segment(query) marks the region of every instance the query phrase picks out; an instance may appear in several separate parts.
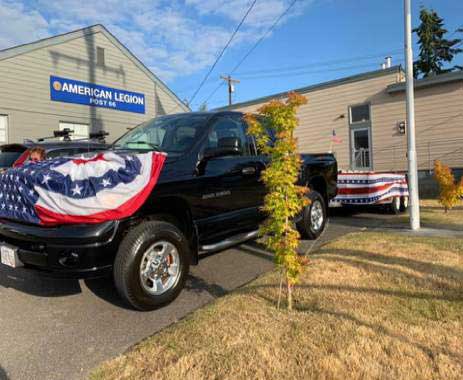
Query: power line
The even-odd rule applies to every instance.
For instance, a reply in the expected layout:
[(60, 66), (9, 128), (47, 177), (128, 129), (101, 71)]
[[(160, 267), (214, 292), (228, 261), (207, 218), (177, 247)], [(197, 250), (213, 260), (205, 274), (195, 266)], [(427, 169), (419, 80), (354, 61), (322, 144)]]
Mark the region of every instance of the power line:
[[(293, 0), (290, 4), (277, 18), (274, 22), (267, 30), (243, 57), (234, 67), (229, 74), (233, 74), (256, 48), (277, 25), (281, 20), (291, 9), (295, 4), (298, 0)], [(219, 86), (216, 87), (203, 103), (207, 103), (210, 99), (224, 84), (222, 81)]]
[(229, 74), (233, 74), (241, 65), (247, 58), (257, 47), (265, 38), (277, 25), (286, 14), (288, 13), (298, 0), (293, 0), (289, 6), (286, 9), (275, 21), (270, 27), (243, 57), (235, 66)]
[[(358, 65), (353, 65), (341, 67), (324, 68), (303, 70), (299, 69), (295, 71), (281, 72), (275, 72), (267, 74), (258, 75), (258, 70), (255, 75), (247, 74), (249, 75), (242, 75), (239, 77), (247, 80), (254, 80), (268, 78), (274, 78), (276, 77), (281, 78), (295, 76), (300, 76), (310, 74), (329, 72), (341, 71), (345, 71), (354, 69), (359, 68), (369, 68), (378, 64), (377, 62)], [(207, 103), (212, 96), (225, 84), (221, 82), (214, 90), (204, 102)], [(351, 59), (340, 62), (341, 63), (347, 63), (352, 61)], [(323, 62), (319, 62), (316, 66), (323, 66)], [(399, 59), (397, 63), (403, 63), (403, 59)], [(310, 67), (309, 65), (304, 67)]]
[(243, 17), (238, 25), (235, 29), (228, 41), (218, 56), (206, 75), (205, 76), (199, 86), (194, 93), (191, 98), (190, 98), (188, 103), (191, 104), (191, 103), (198, 93), (212, 72), (220, 59), (223, 55), (226, 50), (229, 46), (232, 41), (242, 25), (253, 8), (257, 1), (258, 0), (254, 0)]
[(251, 79), (267, 78), (282, 77), (286, 77), (304, 75), (314, 73), (319, 73), (339, 71), (348, 70), (359, 68), (368, 68), (374, 65), (377, 65), (377, 63), (367, 63), (365, 64), (355, 65), (340, 67), (319, 69), (299, 70), (292, 72), (286, 72), (272, 73), (259, 75), (257, 74), (245, 76), (240, 77), (248, 80)]
[(267, 69), (260, 69), (241, 72), (236, 73), (237, 75), (242, 76), (250, 75), (255, 74), (261, 74), (304, 69), (315, 66), (334, 66), (338, 64), (347, 63), (355, 61), (374, 59), (384, 57), (387, 55), (392, 56), (402, 55), (402, 49), (398, 49), (397, 50), (393, 50), (384, 53), (373, 55), (359, 56), (346, 59), (341, 59), (326, 61), (320, 61), (297, 66), (288, 66), (278, 67)]

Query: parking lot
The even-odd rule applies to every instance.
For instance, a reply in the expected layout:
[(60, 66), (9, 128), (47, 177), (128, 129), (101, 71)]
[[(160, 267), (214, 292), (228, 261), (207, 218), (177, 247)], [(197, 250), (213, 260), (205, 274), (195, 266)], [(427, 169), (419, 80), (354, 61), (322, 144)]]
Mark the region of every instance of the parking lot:
[[(145, 337), (180, 319), (193, 310), (246, 283), (273, 267), (272, 257), (255, 243), (252, 242), (203, 258), (198, 266), (193, 267), (185, 289), (177, 300), (168, 306), (152, 312), (140, 312), (127, 308), (119, 299), (110, 279), (74, 280), (62, 280), (47, 278), (22, 270), (10, 270), (3, 265), (0, 269), (0, 323), (2, 327), (2, 338), (0, 342), (0, 379), (78, 379), (86, 377), (88, 371), (104, 360), (117, 355)], [(381, 227), (394, 221), (392, 216), (363, 213), (352, 216), (338, 213), (330, 219), (329, 226), (317, 245), (322, 244), (352, 231), (368, 227)], [(305, 252), (311, 249), (313, 243), (305, 240), (301, 245), (301, 251)]]

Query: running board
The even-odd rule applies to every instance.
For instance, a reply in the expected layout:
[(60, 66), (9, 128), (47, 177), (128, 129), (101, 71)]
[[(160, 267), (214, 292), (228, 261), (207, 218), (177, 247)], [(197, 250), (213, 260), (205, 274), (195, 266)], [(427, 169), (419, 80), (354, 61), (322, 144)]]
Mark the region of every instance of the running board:
[(238, 234), (217, 243), (200, 246), (199, 253), (206, 253), (223, 250), (230, 247), (258, 237), (258, 230), (249, 232)]

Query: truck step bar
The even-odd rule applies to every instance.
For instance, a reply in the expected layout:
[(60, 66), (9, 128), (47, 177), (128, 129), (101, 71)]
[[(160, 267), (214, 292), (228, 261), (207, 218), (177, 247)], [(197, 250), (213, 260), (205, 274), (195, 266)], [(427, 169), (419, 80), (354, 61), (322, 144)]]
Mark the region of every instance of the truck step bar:
[(209, 253), (217, 251), (223, 250), (230, 247), (258, 237), (258, 230), (237, 234), (217, 243), (200, 246), (199, 251), (200, 254), (205, 253)]

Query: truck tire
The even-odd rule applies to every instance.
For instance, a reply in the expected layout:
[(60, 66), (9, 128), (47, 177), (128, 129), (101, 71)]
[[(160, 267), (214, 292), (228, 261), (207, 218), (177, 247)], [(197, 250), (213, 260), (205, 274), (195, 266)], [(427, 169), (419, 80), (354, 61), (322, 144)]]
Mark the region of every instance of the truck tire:
[(326, 224), (327, 216), (327, 212), (325, 202), (321, 194), (316, 191), (311, 191), (308, 196), (308, 197), (311, 202), (308, 206), (306, 206), (302, 212), (302, 218), (296, 223), (296, 227), (301, 236), (302, 239), (307, 239), (312, 240), (316, 239), (320, 236), (324, 229)]
[(173, 224), (163, 221), (147, 221), (140, 224), (129, 231), (120, 244), (114, 263), (113, 275), (116, 288), (121, 297), (129, 304), (136, 309), (144, 311), (152, 310), (169, 303), (178, 296), (184, 285), (189, 269), (189, 248), (187, 240), (180, 230)]

